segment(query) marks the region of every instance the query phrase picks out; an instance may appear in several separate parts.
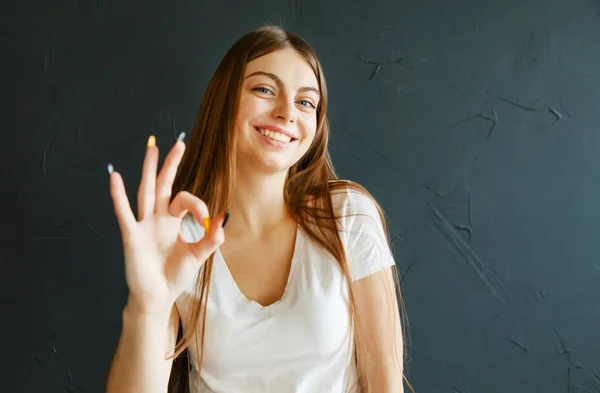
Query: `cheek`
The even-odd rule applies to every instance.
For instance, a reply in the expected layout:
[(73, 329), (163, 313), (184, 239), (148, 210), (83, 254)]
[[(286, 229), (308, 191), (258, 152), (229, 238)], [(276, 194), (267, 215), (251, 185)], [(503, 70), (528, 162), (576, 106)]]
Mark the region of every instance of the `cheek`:
[(307, 139), (311, 140), (311, 142), (314, 138), (316, 134), (317, 123), (316, 118), (311, 118), (313, 119), (307, 119), (303, 122), (303, 126)]
[(254, 99), (246, 96), (241, 98), (238, 111), (238, 123), (246, 123), (250, 121), (254, 117), (259, 114), (266, 109), (263, 108), (264, 104), (262, 106), (260, 100)]

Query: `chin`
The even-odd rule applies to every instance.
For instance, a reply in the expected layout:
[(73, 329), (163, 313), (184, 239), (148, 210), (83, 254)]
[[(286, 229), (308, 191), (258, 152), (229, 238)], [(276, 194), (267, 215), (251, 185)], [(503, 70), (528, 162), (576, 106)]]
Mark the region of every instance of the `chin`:
[(285, 162), (281, 162), (276, 160), (265, 160), (266, 157), (262, 156), (264, 157), (259, 158), (259, 167), (266, 173), (270, 173), (287, 172), (293, 164)]

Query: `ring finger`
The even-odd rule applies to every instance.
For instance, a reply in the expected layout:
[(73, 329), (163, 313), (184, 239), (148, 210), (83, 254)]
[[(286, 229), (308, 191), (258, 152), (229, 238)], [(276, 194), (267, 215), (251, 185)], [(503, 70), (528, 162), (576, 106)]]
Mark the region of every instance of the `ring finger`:
[(169, 205), (173, 189), (173, 183), (177, 173), (178, 168), (185, 151), (185, 144), (183, 140), (185, 133), (182, 133), (178, 138), (171, 150), (166, 156), (161, 170), (156, 179), (156, 212), (165, 213), (169, 210)]

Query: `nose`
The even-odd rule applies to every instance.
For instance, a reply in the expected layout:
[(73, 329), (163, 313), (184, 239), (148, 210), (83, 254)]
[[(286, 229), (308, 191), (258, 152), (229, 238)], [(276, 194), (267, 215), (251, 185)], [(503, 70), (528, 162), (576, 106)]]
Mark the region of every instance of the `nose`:
[(295, 104), (292, 100), (281, 97), (278, 101), (273, 111), (273, 115), (278, 118), (281, 119), (287, 123), (294, 123), (296, 119), (296, 113)]

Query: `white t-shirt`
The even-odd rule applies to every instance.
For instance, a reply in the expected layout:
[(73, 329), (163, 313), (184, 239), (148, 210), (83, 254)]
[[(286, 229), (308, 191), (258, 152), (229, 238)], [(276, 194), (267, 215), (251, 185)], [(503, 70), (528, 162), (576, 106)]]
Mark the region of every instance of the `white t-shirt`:
[[(337, 261), (298, 228), (288, 281), (282, 299), (266, 307), (248, 299), (241, 293), (219, 251), (215, 252), (207, 307), (204, 356), (201, 374), (201, 389), (197, 390), (198, 366), (198, 354), (193, 340), (188, 350), (192, 364), (190, 379), (191, 392), (199, 393), (345, 393), (357, 374), (351, 353), (353, 337), (350, 330), (347, 287)], [(332, 198), (335, 209), (342, 214), (360, 214), (341, 219), (342, 227), (341, 237), (345, 248), (353, 282), (395, 264), (386, 241), (377, 210), (369, 197), (352, 190), (334, 191)], [(185, 328), (194, 295), (192, 289), (181, 294), (176, 303)], [(189, 226), (182, 231), (195, 231)]]

